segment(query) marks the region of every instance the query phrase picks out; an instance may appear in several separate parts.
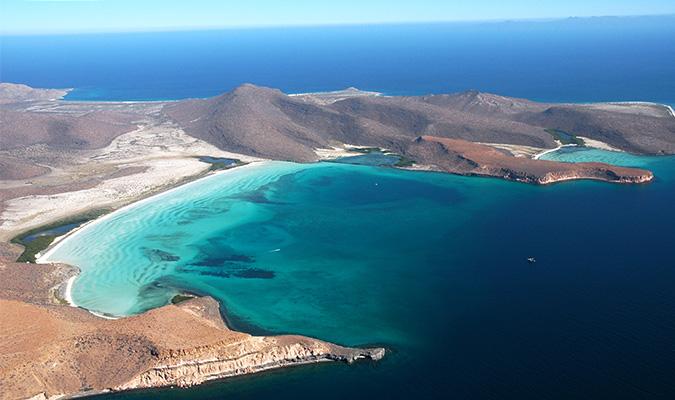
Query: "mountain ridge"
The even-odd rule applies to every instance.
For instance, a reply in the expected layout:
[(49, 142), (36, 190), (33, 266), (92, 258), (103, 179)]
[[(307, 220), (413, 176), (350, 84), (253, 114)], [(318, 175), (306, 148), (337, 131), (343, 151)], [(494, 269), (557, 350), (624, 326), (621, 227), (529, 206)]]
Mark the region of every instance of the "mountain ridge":
[(475, 91), (444, 95), (408, 96), (349, 96), (327, 104), (315, 100), (309, 95), (288, 96), (276, 89), (245, 84), (225, 94), (209, 99), (194, 99), (166, 104), (164, 113), (191, 134), (217, 146), (235, 146), (230, 150), (297, 161), (313, 161), (312, 150), (335, 142), (369, 146), (391, 146), (396, 150), (406, 147), (408, 142), (418, 136), (427, 135), (487, 143), (498, 143), (537, 147), (547, 149), (556, 147), (555, 139), (547, 130), (559, 130), (605, 142), (622, 150), (638, 154), (675, 154), (675, 119), (657, 109), (657, 105), (644, 104), (639, 107), (652, 107), (651, 115), (621, 112), (599, 105), (537, 103), (529, 100), (513, 98)]

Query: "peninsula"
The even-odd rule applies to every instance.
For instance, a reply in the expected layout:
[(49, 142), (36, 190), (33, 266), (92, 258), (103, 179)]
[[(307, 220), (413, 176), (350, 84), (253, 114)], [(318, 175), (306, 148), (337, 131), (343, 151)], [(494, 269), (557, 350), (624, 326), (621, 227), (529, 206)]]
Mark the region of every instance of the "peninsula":
[(201, 297), (118, 320), (107, 320), (64, 304), (63, 284), (78, 271), (66, 265), (16, 263), (24, 250), (20, 238), (46, 226), (86, 220), (230, 166), (269, 160), (316, 162), (379, 148), (402, 159), (395, 167), (492, 177), (540, 185), (576, 179), (590, 179), (629, 184), (650, 182), (654, 175), (649, 171), (597, 163), (566, 163), (538, 160), (538, 155), (565, 144), (593, 146), (640, 154), (675, 154), (675, 118), (668, 107), (651, 103), (545, 104), (472, 91), (448, 95), (394, 97), (352, 89), (335, 92), (289, 95), (274, 89), (245, 85), (215, 98), (164, 102), (80, 102), (60, 100), (69, 90), (39, 89), (3, 82), (0, 86), (0, 320), (0, 374), (11, 378), (0, 383), (0, 398), (44, 398), (169, 385), (192, 385), (208, 380), (296, 364), (334, 360), (381, 359), (384, 349), (352, 349), (301, 336), (258, 337), (230, 330), (224, 323), (215, 300)]
[(326, 361), (342, 361), (350, 363), (363, 358), (377, 360), (384, 356), (384, 349), (350, 349), (306, 337), (289, 335), (268, 337), (253, 336), (230, 330), (223, 321), (216, 301), (209, 297), (196, 298), (150, 311), (138, 316), (114, 320), (99, 318), (82, 309), (63, 305), (59, 292), (64, 279), (75, 272), (72, 267), (57, 264), (27, 265), (2, 261), (0, 265), (0, 373), (0, 399), (59, 398), (85, 394), (90, 395), (105, 392), (167, 386), (190, 386), (210, 380), (251, 373), (287, 366)]

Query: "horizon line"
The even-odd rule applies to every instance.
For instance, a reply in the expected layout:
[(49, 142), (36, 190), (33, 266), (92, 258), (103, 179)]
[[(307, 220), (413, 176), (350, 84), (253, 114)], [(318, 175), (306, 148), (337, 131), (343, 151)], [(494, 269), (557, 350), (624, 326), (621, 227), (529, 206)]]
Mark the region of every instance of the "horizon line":
[(245, 30), (290, 29), (315, 28), (330, 28), (372, 26), (431, 25), (454, 24), (477, 24), (535, 22), (551, 22), (571, 20), (587, 20), (599, 18), (643, 18), (666, 17), (675, 17), (675, 13), (666, 13), (664, 14), (607, 15), (552, 17), (531, 18), (475, 19), (411, 21), (360, 22), (301, 24), (273, 24), (214, 26), (152, 27), (135, 29), (113, 30), (56, 31), (30, 32), (0, 32), (0, 37), (51, 36), (105, 35), (114, 34), (165, 33), (196, 32)]

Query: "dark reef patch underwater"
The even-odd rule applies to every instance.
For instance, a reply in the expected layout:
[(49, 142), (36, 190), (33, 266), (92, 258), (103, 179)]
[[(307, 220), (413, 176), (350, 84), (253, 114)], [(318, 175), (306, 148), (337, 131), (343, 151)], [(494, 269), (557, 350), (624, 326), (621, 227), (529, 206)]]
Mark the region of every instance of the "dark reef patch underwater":
[[(348, 345), (383, 344), (392, 350), (384, 360), (374, 364), (310, 366), (217, 382), (188, 390), (170, 389), (111, 395), (116, 399), (167, 398), (193, 399), (246, 398), (343, 398), (347, 391), (352, 398), (639, 398), (675, 395), (673, 346), (675, 295), (671, 288), (675, 278), (671, 249), (675, 219), (675, 159), (632, 156), (586, 149), (550, 155), (567, 160), (609, 156), (614, 162), (647, 167), (656, 172), (657, 181), (646, 185), (620, 185), (583, 181), (541, 187), (497, 180), (395, 170), (390, 168), (324, 163), (305, 165), (277, 162), (242, 167), (202, 180), (116, 214), (65, 242), (53, 257), (80, 265), (84, 271), (74, 286), (73, 297), (82, 306), (114, 314), (135, 313), (170, 301), (175, 295), (186, 292), (212, 295), (221, 301), (234, 328), (257, 333), (300, 333)], [(526, 262), (535, 255), (537, 264)]]

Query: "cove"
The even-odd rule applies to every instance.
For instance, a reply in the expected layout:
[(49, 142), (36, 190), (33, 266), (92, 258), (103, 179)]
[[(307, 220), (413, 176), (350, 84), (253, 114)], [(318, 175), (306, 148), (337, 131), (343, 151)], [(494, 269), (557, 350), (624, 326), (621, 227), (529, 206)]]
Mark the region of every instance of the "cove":
[[(675, 160), (671, 157), (647, 157), (638, 161), (648, 163), (658, 179), (648, 185), (621, 185), (583, 181), (541, 187), (498, 180), (333, 163), (305, 164), (267, 162), (225, 171), (114, 213), (66, 238), (47, 258), (78, 265), (83, 271), (73, 284), (72, 297), (78, 305), (99, 312), (125, 316), (167, 303), (176, 292), (187, 291), (214, 296), (223, 306), (234, 328), (256, 333), (298, 333), (349, 345), (382, 343), (393, 351), (379, 364), (315, 366), (234, 379), (197, 388), (118, 394), (112, 398), (259, 398), (266, 395), (278, 398), (344, 398), (346, 392), (353, 398), (599, 398), (634, 398), (645, 393), (668, 397), (674, 394), (672, 344), (675, 270), (670, 249), (675, 214)], [(623, 154), (552, 154), (557, 157), (631, 157)], [(538, 259), (535, 265), (526, 262), (531, 255)]]

